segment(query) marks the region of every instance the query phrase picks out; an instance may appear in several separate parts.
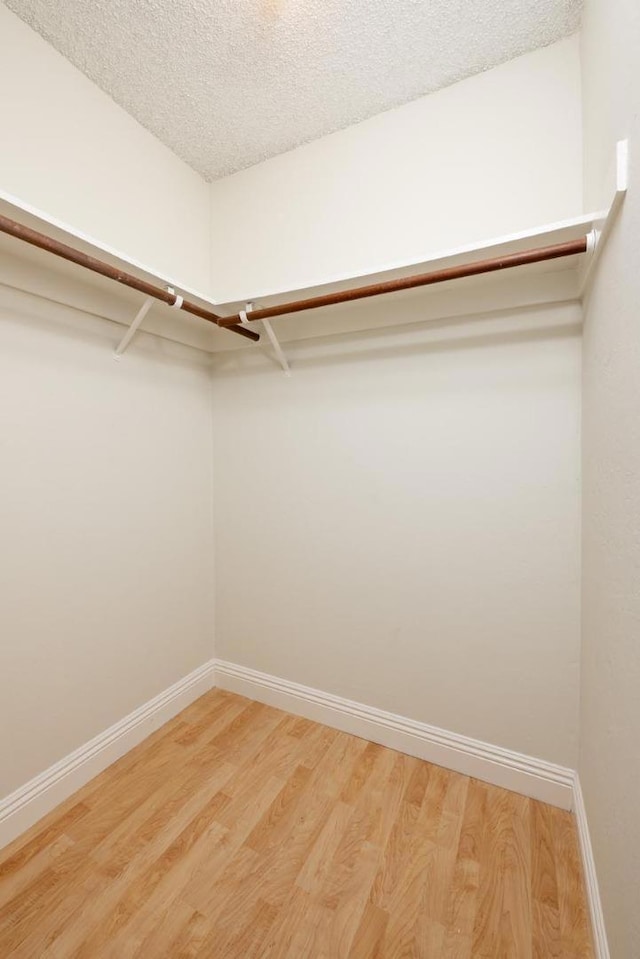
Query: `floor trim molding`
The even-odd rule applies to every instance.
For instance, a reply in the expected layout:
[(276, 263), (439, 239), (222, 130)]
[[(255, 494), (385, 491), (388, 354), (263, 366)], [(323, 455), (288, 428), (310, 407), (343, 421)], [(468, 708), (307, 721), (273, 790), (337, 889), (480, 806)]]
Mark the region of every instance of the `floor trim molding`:
[(603, 910), (597, 878), (595, 863), (588, 825), (586, 810), (584, 799), (578, 774), (576, 772), (574, 782), (574, 806), (584, 874), (584, 879), (589, 907), (595, 954), (595, 959), (610, 959), (610, 953), (606, 933)]
[(565, 809), (571, 809), (573, 802), (574, 771), (560, 766), (473, 739), (395, 714), (349, 700), (223, 660), (215, 660), (215, 686), (228, 690), (362, 737), (456, 771)]
[(8, 844), (91, 779), (118, 759), (213, 686), (214, 663), (210, 660), (153, 698), (0, 801), (0, 848)]

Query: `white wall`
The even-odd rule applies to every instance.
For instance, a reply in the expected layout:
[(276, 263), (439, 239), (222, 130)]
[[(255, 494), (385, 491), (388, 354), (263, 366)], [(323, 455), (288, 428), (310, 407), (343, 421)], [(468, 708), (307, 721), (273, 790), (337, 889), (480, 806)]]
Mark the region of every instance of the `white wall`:
[(622, 213), (604, 252), (585, 313), (584, 364), (583, 658), (582, 671), (580, 773), (613, 959), (640, 956), (640, 818), (637, 811), (640, 794), (640, 526), (640, 342), (639, 328), (640, 278), (637, 259), (640, 245), (640, 75), (637, 64), (640, 45), (640, 9), (634, 0), (587, 0), (582, 37), (587, 201), (596, 200), (617, 139), (629, 137), (631, 156), (630, 188)]
[[(287, 345), (295, 369), (290, 380), (252, 356), (218, 358), (214, 375), (214, 460), (216, 571), (216, 656), (573, 768), (577, 758), (579, 622), (580, 309), (576, 304), (558, 308), (537, 307), (504, 317), (436, 323), (370, 337)], [(395, 313), (411, 308), (396, 301)]]
[(165, 275), (207, 293), (210, 280), (210, 223), (208, 186), (205, 182), (0, 2), (0, 122), (3, 136), (0, 154), (0, 190), (13, 195)]
[(202, 354), (142, 334), (119, 364), (111, 354), (122, 327), (0, 286), (0, 527), (2, 531), (0, 627), (0, 797), (4, 796), (209, 659), (212, 649), (211, 397), (208, 359)]
[[(381, 304), (343, 307), (350, 315), (366, 308), (382, 322), (415, 324), (405, 329), (286, 344), (295, 368), (290, 381), (247, 353), (217, 358), (214, 380), (216, 599), (216, 656), (568, 766), (577, 761), (579, 657), (579, 473), (580, 307), (532, 307), (428, 325), (434, 301), (421, 292)], [(214, 284), (231, 298), (258, 288), (295, 286), (429, 252), (580, 213), (582, 206), (579, 50), (575, 37), (213, 184)], [(478, 286), (478, 310), (486, 309), (487, 287)]]
[(399, 261), (418, 261), (442, 250), (551, 222), (582, 213), (580, 78), (578, 40), (574, 37), (510, 62), (212, 184), (212, 282), (219, 300), (231, 300), (328, 281), (331, 277), (381, 269)]

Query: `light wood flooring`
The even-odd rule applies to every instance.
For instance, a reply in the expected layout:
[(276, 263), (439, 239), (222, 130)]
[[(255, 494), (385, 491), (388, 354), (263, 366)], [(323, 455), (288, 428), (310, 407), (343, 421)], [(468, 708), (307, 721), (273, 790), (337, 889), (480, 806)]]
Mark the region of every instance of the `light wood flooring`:
[(0, 855), (0, 957), (24, 959), (342, 959), (592, 959), (575, 826), (570, 814), (244, 698), (214, 689), (99, 776)]

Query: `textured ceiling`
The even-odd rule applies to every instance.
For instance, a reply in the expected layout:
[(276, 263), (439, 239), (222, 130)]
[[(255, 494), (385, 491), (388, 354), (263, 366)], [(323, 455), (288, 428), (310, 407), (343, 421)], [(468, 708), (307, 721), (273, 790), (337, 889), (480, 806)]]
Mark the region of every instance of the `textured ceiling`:
[(564, 37), (578, 29), (582, 0), (6, 0), (6, 5), (39, 32), (132, 115), (208, 180), (228, 174)]

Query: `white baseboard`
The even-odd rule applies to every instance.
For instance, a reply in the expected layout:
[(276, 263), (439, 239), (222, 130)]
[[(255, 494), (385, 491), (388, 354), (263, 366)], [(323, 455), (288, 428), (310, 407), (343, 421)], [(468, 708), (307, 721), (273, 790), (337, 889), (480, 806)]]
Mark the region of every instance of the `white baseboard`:
[[(602, 930), (602, 941), (606, 944), (593, 862), (579, 784), (574, 792), (574, 774), (571, 770), (413, 720), (228, 662), (212, 659), (0, 801), (0, 848), (8, 844), (98, 774), (215, 685), (462, 773), (566, 809), (572, 809), (575, 794), (577, 816), (594, 927)], [(596, 959), (609, 959), (608, 951), (601, 951)]]
[(610, 959), (610, 955), (605, 928), (604, 916), (597, 878), (595, 864), (588, 825), (585, 805), (578, 774), (576, 773), (574, 783), (574, 807), (582, 860), (587, 897), (591, 920), (595, 953), (595, 959)]
[(213, 686), (214, 663), (209, 661), (173, 685), (0, 801), (0, 849), (9, 843), (94, 777), (126, 753)]
[(574, 774), (572, 770), (362, 704), (228, 662), (215, 660), (215, 685), (282, 709), (490, 783), (525, 795), (564, 809), (572, 809)]

